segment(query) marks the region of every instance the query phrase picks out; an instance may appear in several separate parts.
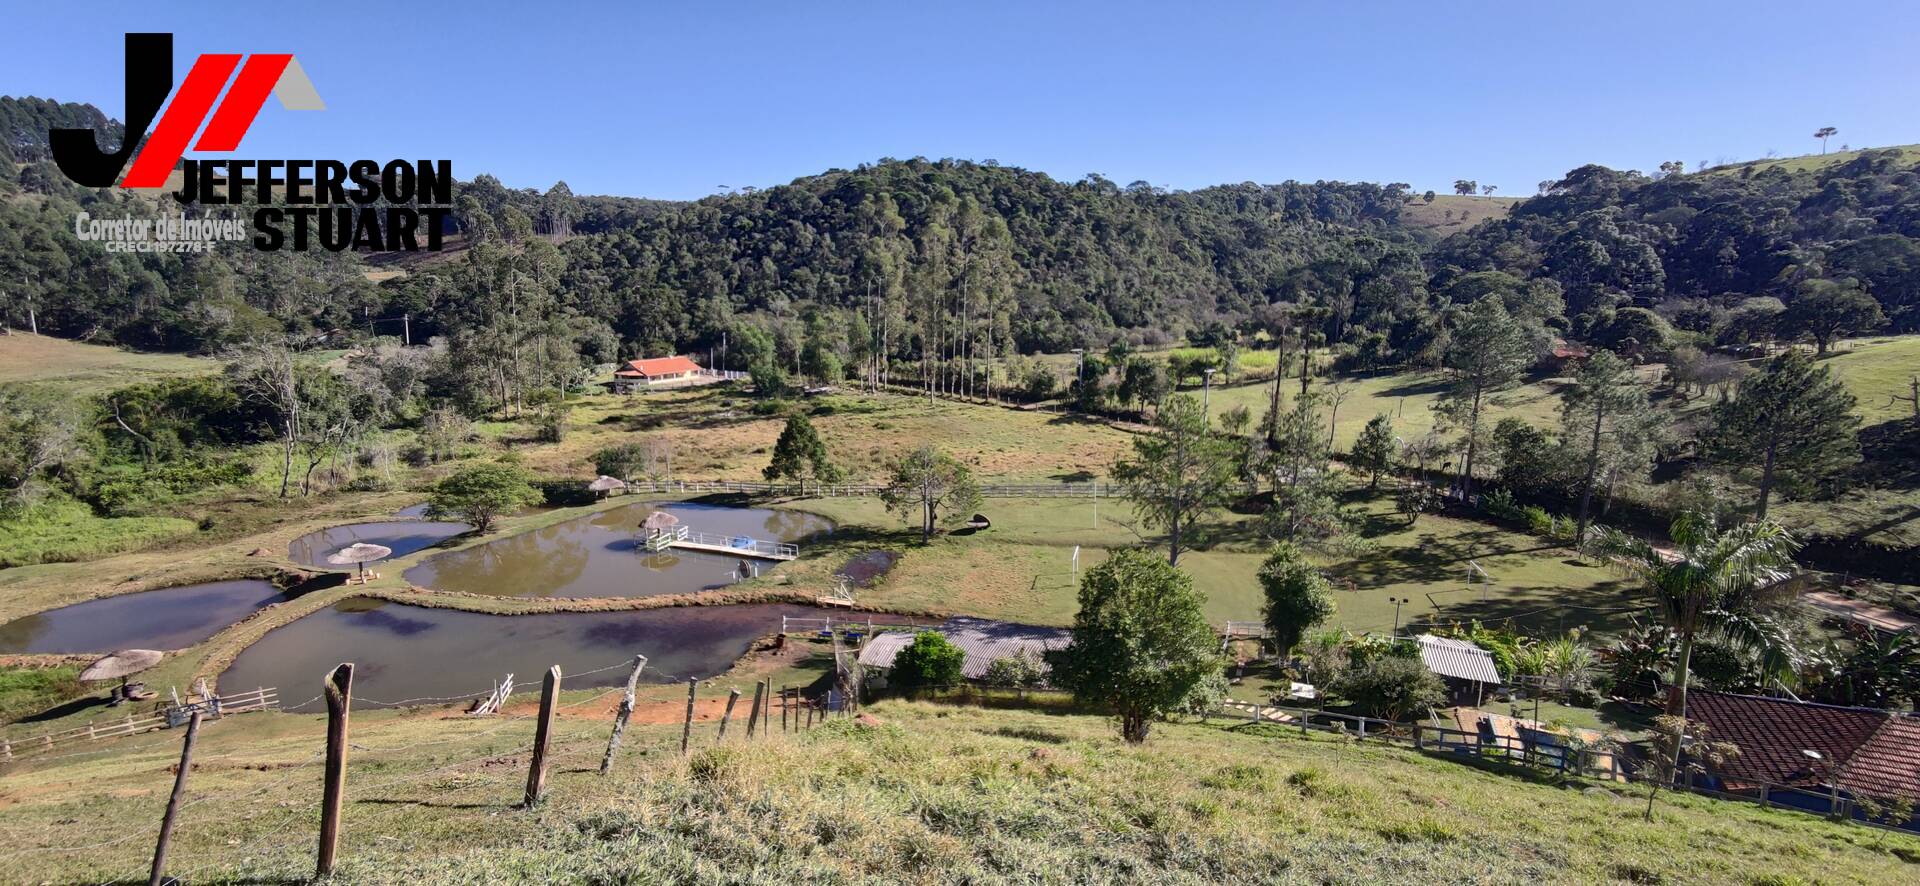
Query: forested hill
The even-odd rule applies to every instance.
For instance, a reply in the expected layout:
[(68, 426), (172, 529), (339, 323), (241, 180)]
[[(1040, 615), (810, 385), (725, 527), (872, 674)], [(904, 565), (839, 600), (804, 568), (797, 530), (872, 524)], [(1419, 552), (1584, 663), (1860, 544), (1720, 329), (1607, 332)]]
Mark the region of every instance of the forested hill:
[(47, 159), (48, 132), (55, 128), (89, 128), (106, 135), (99, 137), (103, 147), (116, 148), (124, 136), (124, 127), (90, 104), (63, 103), (47, 99), (0, 97), (0, 163), (29, 163)]
[(1151, 343), (1237, 327), (1246, 332), (1287, 322), (1275, 307), (1311, 305), (1322, 334), (1362, 366), (1438, 361), (1456, 306), (1494, 292), (1573, 339), (1657, 355), (1681, 332), (1712, 343), (1920, 326), (1920, 178), (1898, 152), (1866, 152), (1829, 166), (1650, 176), (1584, 165), (1532, 197), (1434, 245), (1429, 231), (1400, 223), (1403, 207), (1437, 208), (1402, 184), (1237, 184), (1178, 193), (1089, 175), (1074, 183), (992, 162), (891, 160), (691, 202), (574, 196), (562, 182), (545, 191), (509, 189), (484, 174), (458, 188), (458, 252), (401, 265), (408, 273), (370, 284), (359, 256), (228, 251), (217, 256), (114, 256), (72, 237), (73, 212), (115, 213), (131, 205), (125, 193), (74, 188), (44, 156), (49, 125), (107, 125), (90, 106), (0, 97), (0, 131), (11, 158), (0, 173), (0, 271), (27, 288), (5, 305), (5, 322), (20, 324), (30, 304), (44, 332), (162, 349), (207, 351), (264, 331), (321, 332), (367, 328), (366, 319), (410, 314), (415, 335), (518, 337), (564, 333), (590, 360), (708, 347), (743, 322), (769, 329), (784, 353), (796, 353), (807, 328), (867, 332), (870, 342), (826, 341), (843, 355), (870, 345), (901, 361), (936, 360), (1101, 345), (1116, 338)]
[[(703, 319), (751, 311), (785, 315), (806, 304), (843, 308), (890, 304), (896, 314), (914, 315), (916, 301), (940, 300), (998, 326), (1023, 350), (1069, 348), (1123, 331), (1165, 341), (1214, 318), (1245, 319), (1257, 307), (1289, 296), (1290, 275), (1316, 261), (1362, 253), (1376, 260), (1400, 244), (1403, 261), (1416, 262), (1410, 241), (1392, 230), (1406, 187), (1335, 183), (1221, 186), (1192, 192), (1168, 192), (1139, 182), (1123, 188), (1095, 175), (1070, 184), (1027, 170), (991, 164), (915, 159), (837, 170), (782, 186), (662, 208), (623, 201), (583, 201), (565, 247), (568, 292), (618, 313), (622, 337), (667, 347), (701, 338)], [(517, 204), (539, 230), (557, 230), (563, 213), (551, 197), (509, 193), (483, 178), (466, 190), (462, 222)]]
[(1428, 259), (1442, 280), (1459, 271), (1493, 271), (1552, 280), (1562, 287), (1574, 331), (1578, 335), (1626, 305), (1658, 306), (1662, 315), (1696, 331), (1706, 331), (1753, 296), (1774, 301), (1748, 305), (1750, 310), (1780, 311), (1810, 297), (1863, 309), (1870, 300), (1898, 331), (1920, 331), (1920, 171), (1901, 150), (1863, 151), (1845, 161), (1794, 173), (1780, 167), (1654, 178), (1592, 165), (1580, 167), (1515, 208), (1506, 219), (1488, 222), (1443, 241)]

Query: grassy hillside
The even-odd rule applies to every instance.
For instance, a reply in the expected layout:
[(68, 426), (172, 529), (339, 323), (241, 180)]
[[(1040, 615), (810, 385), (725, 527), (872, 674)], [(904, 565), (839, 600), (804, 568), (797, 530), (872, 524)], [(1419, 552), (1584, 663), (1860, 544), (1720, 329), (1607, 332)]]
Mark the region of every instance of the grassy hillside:
[(1756, 173), (1772, 168), (1781, 168), (1791, 172), (1813, 171), (1829, 166), (1844, 163), (1856, 158), (1865, 150), (1896, 150), (1901, 152), (1903, 162), (1912, 163), (1920, 162), (1920, 145), (1900, 145), (1881, 148), (1867, 148), (1859, 150), (1831, 151), (1825, 154), (1815, 153), (1797, 156), (1746, 161), (1718, 166), (1705, 170), (1705, 174), (1741, 174), (1744, 169), (1750, 168)]
[(205, 374), (219, 371), (217, 361), (174, 354), (140, 352), (24, 333), (16, 330), (12, 335), (0, 336), (0, 382), (30, 382), (78, 395), (98, 394), (123, 386), (165, 377)]
[[(1736, 883), (1901, 882), (1920, 874), (1920, 838), (1827, 823), (1813, 816), (1688, 797), (1663, 800), (1652, 823), (1643, 822), (1639, 796), (1530, 781), (1400, 749), (1221, 723), (1159, 726), (1146, 747), (1122, 746), (1106, 718), (1064, 712), (999, 710), (893, 702), (872, 706), (873, 726), (843, 720), (803, 733), (742, 742), (737, 724), (725, 747), (715, 747), (715, 723), (697, 724), (690, 759), (677, 755), (678, 724), (643, 707), (637, 726), (608, 778), (596, 774), (614, 695), (564, 697), (548, 795), (538, 809), (519, 809), (532, 726), (522, 705), (509, 719), (473, 720), (448, 712), (355, 714), (339, 875), (343, 882), (1223, 882), (1541, 882)], [(304, 879), (312, 869), (323, 723), (319, 717), (255, 713), (207, 727), (176, 834), (171, 871), (193, 882)], [(0, 823), (11, 836), (0, 856), (0, 880), (93, 881), (142, 875), (170, 778), (179, 735), (167, 733), (124, 741), (119, 751), (13, 771), (0, 786)]]
[(1418, 196), (1401, 208), (1399, 217), (1401, 226), (1431, 232), (1438, 238), (1472, 226), (1486, 220), (1503, 218), (1523, 199), (1519, 197), (1438, 195), (1433, 203), (1428, 203)]

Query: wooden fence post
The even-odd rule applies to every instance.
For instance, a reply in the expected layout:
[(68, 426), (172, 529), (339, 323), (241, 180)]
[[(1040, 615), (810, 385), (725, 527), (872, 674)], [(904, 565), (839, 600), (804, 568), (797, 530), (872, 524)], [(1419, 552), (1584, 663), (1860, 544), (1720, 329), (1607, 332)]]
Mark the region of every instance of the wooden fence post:
[(716, 744), (723, 742), (735, 706), (741, 695), (739, 689), (731, 689), (729, 697), (719, 727)]
[(190, 772), (196, 740), (202, 717), (201, 712), (193, 711), (188, 722), (175, 781), (163, 817), (150, 872), (149, 886), (158, 886), (162, 883), (171, 835)]
[(814, 725), (814, 719), (815, 705), (809, 702), (805, 705), (806, 711), (806, 729), (811, 730)]
[(780, 703), (782, 711), (782, 729), (783, 733), (789, 732), (789, 697), (791, 689), (784, 687), (780, 691)]
[(524, 805), (531, 808), (540, 800), (544, 791), (547, 772), (547, 759), (556, 704), (563, 673), (558, 665), (552, 665), (543, 680), (541, 702), (531, 760)]
[(325, 693), (329, 719), (328, 723), (321, 825), (316, 877), (325, 878), (333, 872), (338, 847), (347, 760), (349, 716), (354, 663), (342, 663), (335, 668), (325, 682)]
[(624, 696), (618, 710), (615, 723), (600, 770), (601, 775), (608, 774), (634, 706), (637, 682), (648, 659), (643, 655), (637, 655), (634, 668), (627, 682)]
[(749, 740), (754, 737), (757, 725), (761, 715), (761, 708), (764, 701), (765, 682), (755, 682), (755, 693), (752, 700), (746, 736)]
[(1424, 750), (1425, 748), (1422, 726), (1422, 724), (1416, 721), (1414, 725), (1414, 745), (1416, 750)]
[(10, 741), (4, 739), (0, 739), (0, 761), (10, 761), (13, 757)]
[(694, 715), (697, 686), (697, 678), (688, 678), (688, 695), (682, 736), (681, 753), (684, 757), (689, 748), (691, 727)]

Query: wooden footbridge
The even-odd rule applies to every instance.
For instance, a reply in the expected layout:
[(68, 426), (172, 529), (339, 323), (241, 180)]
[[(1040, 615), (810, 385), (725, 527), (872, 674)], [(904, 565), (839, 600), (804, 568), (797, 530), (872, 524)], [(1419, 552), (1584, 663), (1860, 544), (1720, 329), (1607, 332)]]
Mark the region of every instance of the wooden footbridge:
[(657, 553), (672, 548), (775, 561), (788, 561), (798, 558), (799, 546), (788, 543), (764, 540), (743, 536), (731, 536), (695, 531), (684, 525), (676, 525), (664, 529), (650, 530), (644, 540), (645, 549)]

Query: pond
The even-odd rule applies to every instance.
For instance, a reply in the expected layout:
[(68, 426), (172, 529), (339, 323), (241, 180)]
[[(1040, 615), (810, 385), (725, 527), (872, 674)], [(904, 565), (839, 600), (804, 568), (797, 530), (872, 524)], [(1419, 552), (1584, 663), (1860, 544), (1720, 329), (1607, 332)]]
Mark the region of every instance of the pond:
[[(625, 597), (689, 593), (737, 582), (740, 557), (676, 550), (651, 555), (640, 545), (640, 524), (653, 509), (669, 511), (691, 529), (707, 533), (795, 543), (832, 530), (834, 524), (826, 518), (804, 512), (679, 502), (654, 504), (643, 502), (599, 512), (463, 550), (434, 556), (405, 572), (406, 581), (422, 587), (502, 596)], [(774, 561), (754, 561), (761, 573), (774, 565)]]
[(262, 580), (235, 580), (168, 588), (97, 599), (35, 614), (0, 626), (0, 653), (102, 653), (131, 648), (170, 650), (191, 647), (263, 607), (292, 598), (292, 594)]
[(332, 527), (302, 536), (289, 544), (288, 555), (291, 560), (304, 565), (331, 570), (350, 569), (326, 563), (325, 557), (340, 549), (358, 542), (377, 544), (391, 548), (396, 558), (428, 548), (444, 540), (467, 532), (472, 528), (465, 523), (415, 520), (397, 520), (356, 523)]
[[(676, 682), (721, 674), (747, 652), (753, 640), (779, 631), (781, 615), (848, 618), (848, 611), (783, 604), (675, 607), (636, 611), (497, 615), (409, 605), (356, 596), (273, 630), (243, 652), (218, 679), (223, 692), (275, 686), (295, 711), (325, 710), (323, 701), (300, 702), (321, 691), (322, 679), (341, 661), (355, 662), (355, 707), (378, 707), (420, 698), (453, 701), (483, 696), (510, 671), (518, 682), (539, 681), (551, 664), (562, 667), (564, 689), (622, 685), (630, 668), (620, 666), (590, 674), (584, 672), (628, 662), (638, 653), (650, 658), (643, 678), (649, 682)], [(537, 686), (518, 691), (537, 693)]]

